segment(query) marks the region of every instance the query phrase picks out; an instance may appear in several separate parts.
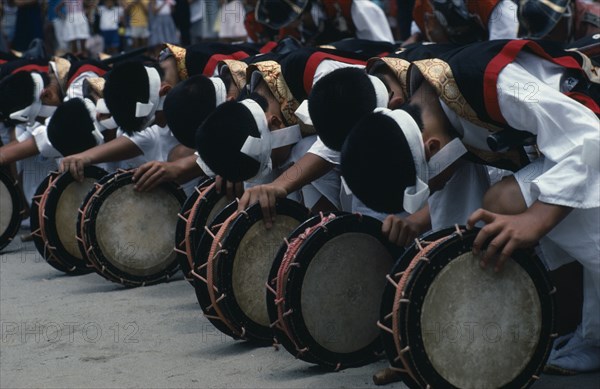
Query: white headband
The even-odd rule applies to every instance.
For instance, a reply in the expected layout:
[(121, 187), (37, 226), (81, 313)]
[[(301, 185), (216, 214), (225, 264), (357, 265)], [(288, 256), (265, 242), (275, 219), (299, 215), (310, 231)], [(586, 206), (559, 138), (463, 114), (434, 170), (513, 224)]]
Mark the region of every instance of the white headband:
[(389, 101), (389, 94), (387, 89), (384, 83), (377, 77), (371, 75), (367, 75), (369, 78), (375, 90), (376, 98), (376, 103), (378, 108), (387, 108)]
[(416, 122), (406, 111), (402, 110), (376, 109), (375, 112), (380, 112), (396, 121), (403, 133), (407, 141), (415, 165), (416, 173), (416, 185), (405, 188), (403, 207), (407, 212), (412, 214), (422, 208), (425, 204), (429, 196), (430, 192), (428, 185), (429, 180), (435, 177), (446, 169), (464, 155), (467, 151), (461, 140), (458, 138), (453, 139), (427, 161), (425, 155), (422, 134)]
[(270, 172), (271, 166), (271, 161), (270, 157), (272, 148), (272, 140), (265, 114), (260, 105), (252, 99), (247, 99), (240, 102), (243, 105), (250, 111), (258, 128), (260, 136), (259, 138), (248, 136), (241, 149), (240, 152), (259, 162), (260, 166), (258, 174), (253, 179), (262, 177)]
[(104, 144), (104, 138), (101, 132), (102, 128), (101, 124), (97, 122), (96, 115), (96, 107), (92, 101), (88, 98), (84, 98), (84, 103), (87, 109), (95, 129), (91, 132), (94, 137), (97, 145)]
[(110, 110), (107, 107), (104, 99), (102, 98), (100, 99), (98, 99), (96, 103), (96, 109), (97, 113), (104, 114), (110, 114)]
[(136, 102), (135, 118), (146, 118), (148, 119), (142, 127), (144, 128), (149, 126), (154, 121), (156, 111), (162, 110), (162, 106), (164, 103), (164, 97), (160, 96), (161, 79), (157, 69), (150, 67), (144, 67), (148, 77), (149, 83), (149, 97), (148, 102)]
[(216, 176), (216, 175), (208, 165), (203, 161), (198, 152), (195, 152), (197, 165), (199, 166), (206, 176), (212, 177)]
[(43, 105), (41, 99), (41, 95), (44, 89), (44, 84), (42, 76), (35, 72), (31, 72), (30, 75), (34, 83), (33, 102), (28, 106), (18, 111), (14, 112), (9, 115), (11, 119), (26, 123), (29, 125), (33, 125), (38, 116), (45, 117), (50, 117), (56, 109), (56, 107), (52, 106)]
[(226, 101), (227, 97), (227, 90), (224, 83), (222, 79), (218, 77), (210, 77), (209, 80), (213, 83), (215, 91), (216, 99), (216, 106), (218, 106), (222, 104)]

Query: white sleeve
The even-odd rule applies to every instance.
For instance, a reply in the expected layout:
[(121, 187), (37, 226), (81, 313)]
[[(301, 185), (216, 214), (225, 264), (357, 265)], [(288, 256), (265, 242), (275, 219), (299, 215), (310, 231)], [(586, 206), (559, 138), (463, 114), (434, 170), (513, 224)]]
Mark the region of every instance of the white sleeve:
[(87, 71), (82, 73), (70, 83), (67, 89), (66, 94), (64, 101), (67, 101), (74, 98), (78, 98), (83, 99), (83, 81), (88, 78), (97, 77), (99, 76), (96, 73), (91, 71)]
[(129, 139), (140, 149), (144, 156), (148, 160), (155, 160), (151, 158), (156, 152), (157, 132), (153, 125), (152, 127), (145, 128), (145, 129), (141, 131), (133, 133), (132, 135), (126, 134), (122, 134)]
[[(576, 208), (591, 208), (600, 206), (600, 167), (588, 164), (584, 156), (584, 147), (600, 142), (600, 121), (593, 112), (581, 104), (565, 95), (535, 76), (517, 61), (510, 64), (503, 69), (498, 78), (498, 97), (500, 110), (509, 125), (515, 129), (527, 131), (537, 135), (537, 146), (546, 159), (554, 163), (551, 168), (545, 170), (532, 184), (536, 199), (547, 203)], [(539, 62), (550, 62), (537, 59)]]
[(356, 28), (356, 38), (377, 41), (385, 41), (393, 43), (395, 42), (387, 19), (383, 10), (369, 0), (353, 0), (351, 8), (351, 12), (352, 20)]
[(329, 148), (321, 141), (320, 137), (316, 137), (318, 138), (308, 151), (308, 153), (314, 154), (330, 163), (337, 165), (340, 165), (340, 152), (335, 151)]
[(519, 24), (517, 14), (517, 5), (511, 0), (501, 0), (494, 8), (490, 16), (488, 24), (489, 36), (489, 40), (504, 39), (516, 39), (518, 34)]

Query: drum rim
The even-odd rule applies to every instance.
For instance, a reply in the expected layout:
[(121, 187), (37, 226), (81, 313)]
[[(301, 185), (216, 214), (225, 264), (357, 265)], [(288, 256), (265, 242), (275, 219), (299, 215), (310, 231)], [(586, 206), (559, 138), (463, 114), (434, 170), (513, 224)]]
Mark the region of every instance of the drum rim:
[[(90, 269), (85, 251), (81, 252), (83, 260), (72, 256), (66, 249), (60, 240), (58, 234), (55, 221), (56, 213), (56, 208), (63, 192), (67, 186), (76, 181), (69, 172), (64, 172), (56, 177), (46, 190), (43, 206), (40, 210), (45, 218), (44, 227), (42, 231), (44, 238), (49, 244), (49, 254), (58, 258), (62, 262), (73, 268), (75, 273), (86, 274), (94, 270)], [(107, 174), (105, 170), (95, 166), (88, 166), (84, 168), (84, 177), (99, 180)], [(52, 211), (48, 212), (49, 205)]]
[[(378, 325), (392, 328), (391, 317), (387, 317), (392, 310), (396, 293), (396, 288), (389, 282), (387, 282), (382, 295), (382, 303), (380, 309), (380, 317)], [(388, 276), (394, 278), (394, 275), (404, 272), (414, 257), (419, 251), (418, 245), (414, 241), (404, 252), (395, 263)], [(393, 335), (382, 329), (380, 335), (386, 355), (392, 366), (395, 366), (391, 363), (397, 356)], [(419, 236), (418, 241), (434, 241), (447, 236), (449, 232), (453, 232), (457, 230), (453, 227), (433, 231), (429, 231)], [(402, 380), (407, 386), (416, 388), (420, 386), (407, 372), (398, 371), (402, 378)]]
[[(221, 224), (237, 211), (238, 203), (234, 200), (218, 213), (213, 220), (210, 226), (206, 226), (194, 251), (194, 267), (193, 272), (195, 293), (199, 304), (205, 317), (220, 331), (236, 340), (240, 337), (233, 333), (230, 328), (214, 315), (210, 309), (212, 303), (209, 295), (207, 282), (203, 281), (207, 279), (207, 270), (208, 258), (213, 239), (211, 235), (206, 230), (206, 228), (210, 229), (215, 235), (219, 229), (215, 228)], [(200, 280), (202, 276), (204, 280)]]
[(180, 268), (186, 280), (191, 283), (190, 275), (191, 269), (189, 266), (186, 248), (186, 227), (188, 223), (188, 219), (193, 206), (200, 195), (200, 184), (194, 188), (193, 191), (187, 198), (178, 214), (178, 218), (176, 226), (175, 237), (175, 249), (178, 255), (178, 258), (180, 262)]
[(70, 274), (72, 270), (68, 265), (53, 257), (45, 254), (46, 246), (42, 230), (42, 224), (40, 221), (40, 211), (45, 200), (45, 194), (51, 182), (58, 173), (59, 172), (50, 172), (37, 187), (33, 197), (30, 209), (30, 229), (34, 245), (42, 258), (51, 266), (57, 270), (67, 274)]
[[(284, 321), (281, 325), (288, 326), (287, 317), (280, 317), (276, 301), (279, 297), (277, 293), (278, 283), (283, 282), (282, 289), (287, 281), (287, 275), (289, 271), (289, 265), (285, 272), (285, 279), (280, 280), (278, 276), (284, 257), (288, 250), (288, 244), (305, 232), (306, 230), (319, 224), (323, 219), (332, 214), (336, 217), (349, 214), (341, 211), (329, 212), (325, 217), (323, 214), (313, 216), (298, 226), (287, 238), (286, 244), (282, 245), (276, 254), (270, 271), (267, 283), (266, 294), (267, 310), (271, 324), (275, 344), (281, 344), (291, 354), (299, 359), (299, 352), (294, 340), (289, 338), (287, 332), (276, 325), (277, 322)], [(308, 355), (303, 359), (308, 362), (318, 363)], [(280, 302), (284, 304), (284, 299)]]
[(0, 169), (0, 179), (6, 187), (11, 197), (13, 208), (13, 212), (11, 216), (11, 219), (5, 231), (0, 236), (0, 251), (10, 244), (19, 231), (21, 223), (23, 219), (24, 209), (24, 202), (19, 188), (18, 187), (18, 181)]
[(92, 252), (90, 252), (90, 246), (86, 239), (87, 236), (84, 232), (83, 228), (85, 224), (86, 212), (89, 205), (95, 200), (95, 195), (104, 184), (109, 181), (113, 173), (109, 173), (97, 181), (95, 185), (88, 192), (79, 208), (76, 227), (78, 245), (81, 252), (84, 253), (90, 268), (105, 279), (110, 280), (102, 271), (98, 264), (94, 260)]
[[(255, 322), (245, 314), (237, 302), (232, 284), (233, 268), (239, 244), (249, 229), (254, 225), (263, 221), (263, 214), (260, 204), (254, 204), (238, 215), (230, 225), (220, 243), (226, 251), (220, 255), (220, 259), (216, 264), (217, 282), (214, 283), (226, 297), (220, 303), (222, 310), (234, 324), (238, 326), (248, 340), (262, 343), (273, 342), (273, 332), (271, 328), (263, 326)], [(297, 220), (301, 225), (309, 215), (309, 210), (298, 202), (285, 198), (277, 199), (275, 206), (277, 215), (291, 217)], [(286, 241), (282, 240), (279, 251)], [(264, 279), (266, 284), (269, 279)]]
[[(555, 327), (555, 313), (554, 299), (551, 281), (542, 263), (531, 251), (523, 250), (517, 250), (511, 257), (530, 277), (535, 286), (540, 303), (542, 318), (539, 340), (531, 359), (517, 376), (502, 388), (523, 387), (529, 386), (539, 375), (549, 354)], [(411, 351), (409, 355), (410, 369), (415, 372), (423, 384), (451, 386), (451, 384), (438, 374), (425, 354), (420, 329), (420, 320), (408, 320), (421, 314), (421, 306), (415, 307), (415, 304), (401, 304), (399, 314), (404, 313), (405, 319), (399, 321), (401, 334), (404, 338)], [(427, 255), (432, 262), (441, 255), (444, 266), (437, 268), (424, 261), (420, 261), (408, 276), (405, 290), (411, 290), (408, 296), (412, 297), (416, 282), (423, 280), (424, 274), (429, 273), (430, 280), (434, 280), (436, 275), (449, 263), (463, 253), (471, 251), (473, 241), (480, 229), (467, 230), (462, 228), (459, 234), (456, 228), (447, 229), (455, 232), (448, 239), (436, 245)], [(418, 287), (421, 292), (428, 290), (428, 286), (423, 286), (424, 282)]]
[[(126, 274), (111, 263), (102, 252), (97, 242), (95, 229), (96, 225), (96, 218), (100, 208), (108, 196), (118, 189), (134, 183), (132, 179), (135, 170), (129, 170), (127, 171), (118, 171), (107, 176), (107, 181), (99, 186), (93, 196), (92, 200), (86, 204), (86, 208), (84, 217), (88, 223), (83, 223), (84, 239), (89, 243), (90, 253), (89, 257), (91, 262), (96, 262), (97, 269), (104, 273), (109, 280), (128, 286), (136, 287), (150, 285), (158, 283), (170, 278), (179, 270), (179, 262), (176, 255), (170, 264), (163, 270), (155, 275), (139, 276)], [(171, 182), (161, 183), (160, 187), (173, 195), (179, 202), (180, 207), (185, 202), (186, 197), (182, 189), (177, 185)]]
[[(388, 250), (393, 259), (399, 257), (401, 249), (388, 241), (381, 233), (382, 222), (370, 216), (357, 214), (350, 214), (335, 218), (313, 232), (300, 247), (297, 253), (296, 262), (300, 264), (291, 268), (289, 272), (285, 296), (286, 309), (292, 309), (289, 319), (294, 337), (307, 346), (308, 350), (305, 354), (310, 355), (321, 365), (337, 370), (342, 368), (362, 366), (377, 360), (383, 350), (379, 337), (362, 349), (349, 353), (339, 353), (328, 350), (318, 344), (310, 334), (305, 324), (302, 315), (302, 309), (300, 305), (301, 297), (301, 286), (311, 260), (321, 247), (327, 242), (342, 233), (355, 232), (369, 234), (381, 242)], [(303, 359), (302, 355), (298, 356)]]

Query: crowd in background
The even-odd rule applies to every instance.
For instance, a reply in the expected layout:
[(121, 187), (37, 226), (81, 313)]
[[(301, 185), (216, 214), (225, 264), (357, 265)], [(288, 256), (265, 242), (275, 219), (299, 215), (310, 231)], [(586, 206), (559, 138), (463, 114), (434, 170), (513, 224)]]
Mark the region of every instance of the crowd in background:
[[(245, 14), (254, 7), (255, 0), (34, 0), (1, 0), (0, 12), (2, 23), (0, 43), (0, 50), (12, 49), (19, 51), (25, 51), (34, 38), (43, 38), (47, 51), (62, 54), (66, 52), (85, 53), (93, 56), (101, 52), (110, 54), (121, 51), (164, 42), (185, 45), (206, 41), (218, 40), (227, 42), (246, 40), (247, 34), (244, 24)], [(400, 40), (405, 34), (396, 27), (400, 25), (409, 26), (411, 21), (402, 23), (402, 15), (407, 15), (410, 21), (410, 13), (397, 12), (398, 7), (405, 7), (411, 1), (397, 0), (371, 0), (381, 7), (388, 16), (395, 37)], [(400, 24), (396, 19), (396, 14), (400, 20)]]

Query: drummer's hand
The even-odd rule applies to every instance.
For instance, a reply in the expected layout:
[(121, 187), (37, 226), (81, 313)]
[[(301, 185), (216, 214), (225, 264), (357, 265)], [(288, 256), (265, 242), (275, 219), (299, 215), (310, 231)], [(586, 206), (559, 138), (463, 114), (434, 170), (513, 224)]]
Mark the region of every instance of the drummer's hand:
[(64, 158), (61, 162), (60, 169), (60, 173), (69, 171), (76, 181), (82, 182), (84, 178), (84, 168), (90, 165), (91, 161), (89, 157), (86, 157), (80, 154), (75, 154)]
[(499, 252), (500, 256), (495, 266), (495, 271), (499, 272), (515, 250), (532, 247), (567, 215), (573, 209), (565, 207), (536, 201), (527, 211), (516, 215), (503, 215), (494, 213), (481, 209), (474, 212), (468, 219), (467, 228), (472, 229), (479, 220), (487, 224), (480, 230), (473, 243), (473, 254), (479, 255), (485, 243), (491, 239), (485, 253), (480, 262), (481, 266), (485, 268), (492, 258)]
[(419, 236), (420, 232), (419, 226), (414, 222), (407, 219), (404, 219), (394, 215), (390, 215), (383, 221), (382, 228), (382, 234), (392, 243), (401, 247), (407, 246)]
[(270, 184), (266, 185), (261, 185), (253, 187), (247, 190), (239, 201), (238, 211), (241, 211), (256, 203), (260, 203), (263, 215), (263, 220), (267, 229), (271, 228), (276, 215), (276, 198), (285, 198), (288, 194), (284, 189), (278, 186)]
[(243, 182), (233, 182), (225, 180), (220, 176), (217, 175), (215, 178), (215, 187), (218, 194), (224, 192), (228, 200), (232, 201), (237, 198), (241, 198), (244, 193), (244, 187)]
[(141, 192), (151, 191), (162, 183), (175, 181), (177, 177), (176, 167), (172, 163), (156, 161), (152, 161), (142, 165), (136, 169), (132, 178), (135, 183), (134, 189)]

